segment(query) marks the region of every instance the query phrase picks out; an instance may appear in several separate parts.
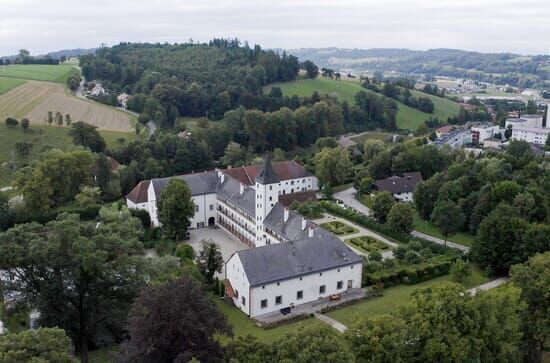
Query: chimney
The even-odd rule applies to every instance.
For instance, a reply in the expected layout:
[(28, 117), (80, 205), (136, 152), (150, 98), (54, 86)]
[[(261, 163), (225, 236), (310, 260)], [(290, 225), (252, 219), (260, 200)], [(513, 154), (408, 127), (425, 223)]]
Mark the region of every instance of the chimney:
[(240, 194), (242, 195), (244, 193), (245, 187), (243, 183), (240, 183)]
[(285, 207), (284, 210), (284, 222), (287, 222), (289, 218), (289, 212), (288, 208)]
[(305, 229), (307, 224), (307, 220), (306, 219), (302, 217), (302, 225), (301, 227), (303, 228), (301, 228), (303, 232)]
[(221, 183), (224, 183), (225, 178), (225, 174), (223, 173), (222, 172), (220, 177), (221, 179)]
[(308, 237), (311, 238), (313, 237), (314, 233), (314, 231), (312, 227), (309, 227), (308, 232)]

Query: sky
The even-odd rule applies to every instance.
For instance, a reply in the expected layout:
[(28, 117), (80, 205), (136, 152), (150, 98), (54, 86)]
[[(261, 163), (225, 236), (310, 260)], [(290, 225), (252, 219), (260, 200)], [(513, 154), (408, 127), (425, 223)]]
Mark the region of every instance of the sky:
[(238, 38), (251, 44), (259, 44), (264, 48), (284, 48), (288, 49), (313, 47), (370, 48), (406, 48), (413, 49), (452, 48), (488, 52), (511, 52), (523, 54), (550, 54), (550, 0), (331, 0), (278, 0), (272, 1), (256, 0), (88, 0), (0, 0), (0, 55), (16, 54), (21, 47), (36, 55), (63, 49), (86, 48), (117, 44), (122, 41), (141, 42), (184, 42), (190, 39), (205, 42), (214, 37)]

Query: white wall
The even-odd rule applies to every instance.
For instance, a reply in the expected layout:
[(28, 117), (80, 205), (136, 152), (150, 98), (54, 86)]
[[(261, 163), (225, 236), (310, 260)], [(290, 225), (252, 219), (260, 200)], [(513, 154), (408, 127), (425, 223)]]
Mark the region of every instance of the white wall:
[[(236, 252), (227, 262), (225, 268), (226, 279), (229, 280), (233, 289), (237, 293), (238, 291), (238, 297), (235, 297), (232, 299), (235, 305), (246, 314), (249, 315), (249, 309), (250, 305), (249, 296), (249, 289), (250, 285), (239, 257)], [(242, 297), (246, 298), (243, 305)]]
[(148, 211), (148, 204), (147, 202), (141, 203), (135, 203), (129, 199), (128, 198), (126, 199), (127, 203), (127, 207), (130, 209), (140, 209)]
[(550, 129), (546, 128), (533, 128), (517, 126), (512, 127), (512, 133), (511, 140), (522, 140), (531, 143), (542, 145), (544, 145), (546, 141), (550, 134)]
[(404, 202), (409, 202), (413, 200), (413, 193), (409, 192), (405, 193), (394, 193), (393, 196), (397, 199)]
[(200, 228), (208, 226), (208, 222), (209, 218), (214, 218), (214, 222), (216, 220), (217, 212), (217, 200), (216, 193), (210, 193), (212, 194), (207, 194), (192, 196), (192, 199), (196, 207), (195, 210), (195, 215), (190, 220), (190, 228)]
[[(352, 280), (352, 288), (361, 288), (362, 265), (361, 263), (350, 266), (342, 267), (338, 269), (328, 270), (321, 273), (316, 273), (274, 283), (252, 287), (250, 294), (250, 314), (251, 317), (276, 311), (294, 304), (294, 306), (310, 302), (338, 293), (342, 293), (348, 289), (348, 280)], [(279, 306), (275, 304), (276, 296), (282, 296), (282, 302)], [(303, 299), (297, 300), (297, 291), (303, 291)], [(267, 298), (267, 308), (262, 308), (260, 302)], [(342, 280), (343, 284), (342, 289), (337, 289), (337, 282)], [(320, 294), (319, 290), (321, 285), (325, 285), (325, 293)], [(240, 283), (243, 287), (241, 280), (235, 283)]]
[(279, 182), (279, 190), (280, 190), (279, 194), (289, 194), (306, 191), (313, 190), (318, 190), (318, 185), (317, 178), (313, 176), (310, 177), (300, 178), (289, 180)]

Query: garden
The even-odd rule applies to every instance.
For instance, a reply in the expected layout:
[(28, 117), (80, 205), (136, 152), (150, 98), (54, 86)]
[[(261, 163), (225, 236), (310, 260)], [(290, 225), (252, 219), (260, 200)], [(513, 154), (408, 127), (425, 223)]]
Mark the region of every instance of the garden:
[(356, 237), (345, 240), (345, 242), (362, 251), (368, 253), (376, 251), (385, 251), (390, 249), (390, 246), (379, 240), (373, 237), (369, 236), (359, 236), (361, 237)]
[(337, 235), (346, 235), (356, 233), (359, 231), (357, 229), (347, 224), (340, 221), (332, 221), (330, 222), (326, 222), (321, 224), (321, 228), (322, 227)]

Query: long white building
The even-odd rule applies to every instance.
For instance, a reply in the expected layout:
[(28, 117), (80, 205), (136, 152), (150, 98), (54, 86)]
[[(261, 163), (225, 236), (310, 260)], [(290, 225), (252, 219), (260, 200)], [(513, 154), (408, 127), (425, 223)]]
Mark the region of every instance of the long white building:
[(505, 123), (506, 128), (511, 127), (512, 133), (511, 140), (520, 140), (535, 144), (544, 145), (550, 134), (550, 129), (548, 124), (544, 124), (543, 116), (539, 115), (524, 115), (518, 118), (508, 118)]
[[(272, 163), (267, 156), (263, 165), (212, 171), (173, 177), (185, 181), (190, 188), (195, 206), (195, 214), (191, 221), (191, 228), (201, 228), (206, 226), (217, 225), (238, 238), (252, 248), (234, 253), (226, 263), (225, 271), (226, 275), (225, 283), (227, 294), (237, 307), (251, 317), (312, 301), (351, 289), (360, 288), (363, 260), (333, 234), (302, 217), (287, 207), (292, 200), (303, 200), (315, 195), (318, 185), (317, 178), (294, 161)], [(127, 207), (147, 210), (154, 225), (159, 225), (156, 201), (171, 178), (161, 178), (140, 182), (127, 197)]]

